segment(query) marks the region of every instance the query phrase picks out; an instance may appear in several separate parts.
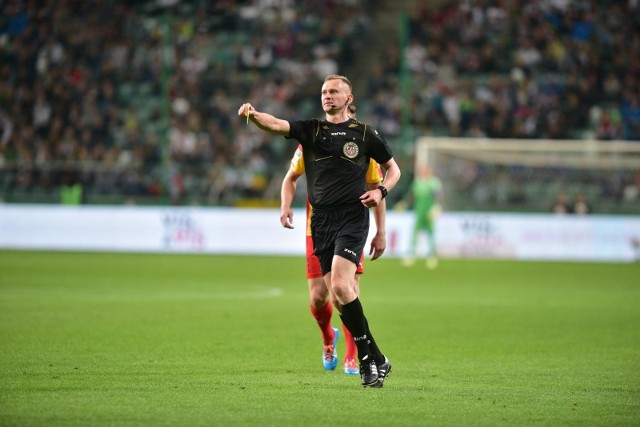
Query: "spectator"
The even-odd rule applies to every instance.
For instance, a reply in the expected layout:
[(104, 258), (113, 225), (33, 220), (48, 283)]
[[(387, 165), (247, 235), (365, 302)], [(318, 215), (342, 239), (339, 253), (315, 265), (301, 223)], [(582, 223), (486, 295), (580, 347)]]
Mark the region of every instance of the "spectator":
[(573, 203), (572, 212), (577, 215), (587, 215), (592, 213), (592, 209), (591, 206), (586, 199), (586, 197), (583, 192), (576, 193), (575, 199)]
[(554, 202), (551, 207), (551, 212), (557, 215), (564, 215), (572, 213), (571, 207), (569, 203), (567, 195), (563, 192), (559, 192)]
[[(380, 11), (368, 0), (296, 3), (290, 0), (193, 2), (179, 1), (179, 7), (157, 8), (157, 2), (70, 2), (17, 0), (0, 4), (0, 179), (6, 192), (59, 190), (62, 184), (60, 167), (77, 172), (85, 195), (130, 192), (139, 176), (155, 175), (154, 191), (141, 191), (154, 197), (169, 196), (171, 169), (180, 169), (190, 183), (176, 200), (214, 200), (218, 203), (232, 203), (238, 193), (264, 197), (264, 181), (271, 182), (291, 153), (254, 150), (261, 143), (234, 119), (228, 105), (249, 96), (270, 101), (262, 107), (283, 117), (309, 112), (316, 102), (317, 75), (362, 63), (371, 29), (372, 15)], [(599, 139), (640, 140), (640, 106), (638, 84), (640, 61), (632, 48), (640, 43), (638, 2), (532, 2), (514, 7), (509, 2), (453, 1), (441, 7), (419, 4), (410, 11), (409, 44), (404, 52), (392, 37), (381, 58), (368, 70), (360, 116), (392, 138), (419, 133), (502, 138), (580, 138), (587, 134)], [(171, 127), (174, 147), (178, 126), (168, 126), (163, 117), (166, 92), (162, 84), (168, 70), (170, 101), (188, 100), (188, 112), (200, 116), (198, 124), (188, 123), (187, 130), (195, 135), (195, 144), (176, 144), (192, 148), (178, 155), (162, 144)], [(259, 176), (256, 186), (240, 171), (225, 173), (223, 191), (211, 191), (207, 165), (215, 159), (224, 159), (223, 171), (251, 163)], [(605, 176), (596, 177), (606, 199), (621, 200), (632, 171), (623, 171), (614, 187)], [(402, 52), (407, 54), (411, 92), (409, 100), (402, 100)], [(170, 13), (174, 27), (165, 34), (163, 14)], [(170, 124), (186, 113), (170, 110)], [(235, 140), (247, 142), (236, 151)], [(125, 170), (108, 169), (125, 164)]]

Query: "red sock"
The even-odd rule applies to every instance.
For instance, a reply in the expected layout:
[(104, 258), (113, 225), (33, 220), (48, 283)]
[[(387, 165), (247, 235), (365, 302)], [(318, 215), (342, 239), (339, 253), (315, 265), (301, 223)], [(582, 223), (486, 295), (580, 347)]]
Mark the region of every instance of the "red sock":
[(344, 324), (342, 324), (345, 340), (345, 353), (344, 360), (351, 359), (357, 359), (357, 347), (353, 338), (353, 337), (347, 328)]
[(334, 332), (331, 325), (331, 320), (333, 309), (331, 303), (327, 302), (324, 306), (316, 309), (311, 303), (310, 305), (311, 313), (316, 320), (322, 334), (324, 345), (332, 344), (334, 340)]

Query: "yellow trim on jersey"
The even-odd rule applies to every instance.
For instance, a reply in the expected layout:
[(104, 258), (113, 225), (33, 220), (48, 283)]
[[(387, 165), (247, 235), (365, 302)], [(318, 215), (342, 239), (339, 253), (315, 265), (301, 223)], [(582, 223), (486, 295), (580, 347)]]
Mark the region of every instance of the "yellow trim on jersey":
[(298, 175), (302, 175), (305, 173), (305, 169), (303, 157), (302, 148), (298, 147), (295, 152), (294, 155), (291, 160), (291, 170)]
[[(366, 175), (366, 182), (369, 184), (375, 184), (383, 181), (383, 177), (382, 170), (378, 163), (374, 160), (370, 158), (369, 166)], [(302, 175), (305, 173), (305, 169), (302, 148), (298, 146), (291, 160), (291, 170), (298, 175)], [(311, 215), (313, 210), (307, 198), (306, 236), (312, 236), (310, 223)]]
[[(369, 165), (366, 175), (366, 182), (369, 184), (374, 184), (383, 181), (383, 177), (381, 168), (375, 160), (371, 159)], [(291, 160), (291, 170), (295, 173), (302, 176), (305, 172), (304, 160), (302, 150), (301, 148), (297, 148)]]
[(306, 223), (306, 236), (312, 236), (311, 225), (311, 218), (313, 211), (313, 209), (311, 205), (307, 199), (306, 205), (307, 203)]
[(381, 168), (377, 162), (374, 159), (370, 159), (369, 167), (367, 171), (366, 178), (366, 182), (369, 184), (373, 184), (378, 183), (383, 181), (383, 177)]

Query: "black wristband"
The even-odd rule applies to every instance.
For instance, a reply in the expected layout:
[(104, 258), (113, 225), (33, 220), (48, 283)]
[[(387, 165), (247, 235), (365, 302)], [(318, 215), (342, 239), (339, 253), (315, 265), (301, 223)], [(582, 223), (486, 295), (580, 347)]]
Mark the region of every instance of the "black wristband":
[(381, 185), (377, 187), (378, 191), (379, 189), (382, 195), (382, 199), (383, 199), (387, 196), (388, 190), (383, 186)]

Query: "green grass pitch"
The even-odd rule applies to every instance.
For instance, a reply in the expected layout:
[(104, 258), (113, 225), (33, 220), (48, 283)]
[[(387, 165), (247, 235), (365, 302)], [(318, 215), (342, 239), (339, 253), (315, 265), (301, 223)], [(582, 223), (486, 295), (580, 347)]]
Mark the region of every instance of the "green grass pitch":
[(321, 337), (309, 312), (303, 257), (286, 257), (24, 252), (2, 251), (0, 255), (0, 426), (413, 426), (422, 425), (463, 426), (615, 426), (640, 425), (640, 264), (511, 262), (474, 260), (444, 260), (434, 272), (419, 265), (406, 269), (394, 258), (367, 263), (362, 283), (362, 303), (379, 345), (395, 367), (382, 390), (361, 388), (359, 378), (321, 369)]

